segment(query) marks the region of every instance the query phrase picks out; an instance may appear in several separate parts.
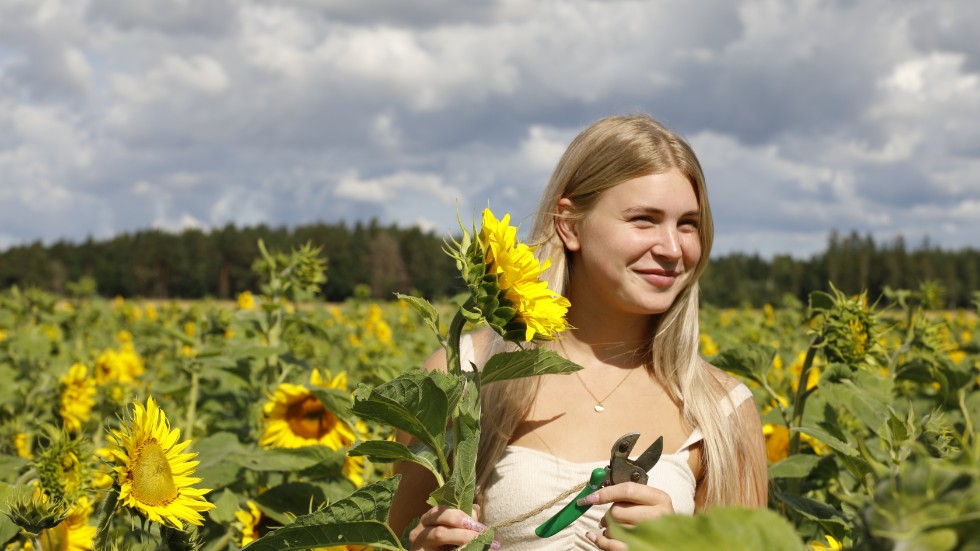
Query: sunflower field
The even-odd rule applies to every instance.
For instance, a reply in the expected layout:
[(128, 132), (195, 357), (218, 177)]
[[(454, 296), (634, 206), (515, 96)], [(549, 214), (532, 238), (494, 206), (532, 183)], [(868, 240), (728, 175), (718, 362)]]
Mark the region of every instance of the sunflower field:
[[(397, 534), (385, 533), (386, 501), (396, 484), (388, 462), (407, 458), (394, 441), (391, 417), (402, 414), (396, 399), (387, 408), (378, 393), (394, 380), (418, 380), (419, 367), (448, 331), (463, 329), (463, 323), (446, 323), (466, 307), (462, 299), (422, 308), (418, 299), (373, 302), (365, 290), (339, 305), (316, 300), (326, 272), (316, 249), (305, 247), (287, 253), (264, 250), (254, 267), (264, 283), (259, 291), (242, 293), (234, 304), (199, 301), (182, 303), (59, 297), (27, 288), (0, 291), (0, 544), (9, 550), (162, 549), (402, 549)], [(879, 304), (835, 290), (813, 294), (806, 305), (792, 298), (760, 310), (702, 308), (701, 353), (711, 362), (742, 379), (752, 389), (763, 418), (770, 469), (770, 508), (762, 511), (718, 508), (694, 517), (666, 517), (617, 533), (634, 550), (727, 548), (764, 549), (980, 549), (980, 450), (974, 424), (980, 417), (980, 341), (977, 311), (936, 311), (943, 290), (929, 283), (915, 290), (889, 290)], [(480, 320), (472, 316), (464, 319), (466, 329)]]

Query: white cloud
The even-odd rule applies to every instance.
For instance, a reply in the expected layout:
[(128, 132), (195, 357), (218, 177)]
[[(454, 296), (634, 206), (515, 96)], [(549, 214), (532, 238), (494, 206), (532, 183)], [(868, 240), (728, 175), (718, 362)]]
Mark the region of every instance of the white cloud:
[(0, 243), (109, 235), (142, 227), (268, 223), (274, 225), (371, 219), (453, 232), (458, 208), (464, 219), (487, 203), (525, 222), (566, 144), (588, 123), (605, 114), (648, 111), (691, 139), (708, 174), (713, 208), (719, 223), (718, 250), (819, 251), (831, 229), (862, 231), (963, 243), (980, 232), (976, 209), (980, 188), (980, 50), (974, 32), (980, 16), (968, 0), (934, 3), (900, 0), (834, 3), (758, 0), (683, 2), (501, 0), (477, 4), (438, 0), (410, 6), (396, 0), (239, 2), (226, 0), (88, 0), (84, 2), (8, 0), (0, 3), (0, 210)]
[(372, 203), (387, 203), (395, 201), (406, 194), (417, 194), (435, 199), (444, 204), (450, 205), (462, 197), (462, 193), (454, 187), (445, 185), (442, 179), (439, 175), (407, 172), (399, 172), (376, 178), (362, 179), (355, 173), (346, 174), (340, 180), (334, 191), (336, 195), (343, 198)]
[(117, 74), (112, 77), (113, 89), (126, 101), (137, 103), (153, 103), (170, 100), (176, 97), (199, 94), (208, 96), (221, 94), (229, 88), (229, 79), (219, 63), (210, 57), (201, 55), (187, 58), (167, 54), (159, 64), (142, 75)]

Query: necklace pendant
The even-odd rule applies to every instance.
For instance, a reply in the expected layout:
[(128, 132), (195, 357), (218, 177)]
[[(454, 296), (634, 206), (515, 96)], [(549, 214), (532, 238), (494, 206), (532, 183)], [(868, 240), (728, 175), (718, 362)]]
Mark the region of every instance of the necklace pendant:
[(605, 411), (605, 407), (600, 404), (596, 404), (594, 407), (594, 410), (598, 413)]

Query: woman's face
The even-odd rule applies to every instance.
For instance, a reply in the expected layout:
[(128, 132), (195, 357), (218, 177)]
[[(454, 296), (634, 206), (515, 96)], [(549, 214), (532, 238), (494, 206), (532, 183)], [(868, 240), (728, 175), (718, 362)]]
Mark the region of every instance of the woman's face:
[[(576, 222), (560, 222), (560, 228), (566, 247), (573, 254), (570, 291), (584, 290), (596, 296), (600, 305), (632, 314), (658, 314), (667, 310), (687, 284), (701, 255), (699, 204), (692, 183), (677, 168), (667, 172), (648, 175), (629, 180), (603, 192), (592, 209)], [(571, 204), (566, 198), (558, 205), (567, 207)]]

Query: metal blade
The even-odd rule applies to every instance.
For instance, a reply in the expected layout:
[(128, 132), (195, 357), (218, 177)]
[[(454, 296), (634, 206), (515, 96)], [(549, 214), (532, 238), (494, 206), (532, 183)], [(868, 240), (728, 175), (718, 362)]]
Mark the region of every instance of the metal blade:
[(661, 435), (657, 440), (640, 455), (633, 463), (647, 472), (658, 462), (662, 454), (663, 448), (663, 438)]

